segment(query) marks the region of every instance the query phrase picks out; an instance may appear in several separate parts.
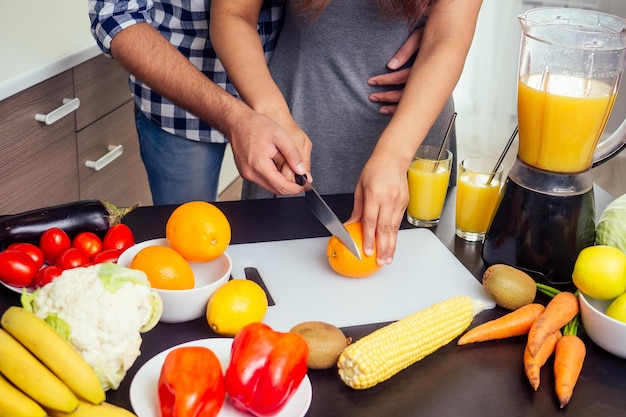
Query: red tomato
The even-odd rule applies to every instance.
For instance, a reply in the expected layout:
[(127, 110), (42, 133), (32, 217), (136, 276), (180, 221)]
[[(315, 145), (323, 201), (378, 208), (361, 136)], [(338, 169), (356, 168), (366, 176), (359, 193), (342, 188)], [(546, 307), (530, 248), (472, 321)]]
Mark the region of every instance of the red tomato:
[(74, 238), (72, 243), (72, 247), (80, 249), (88, 255), (90, 259), (102, 251), (103, 247), (103, 244), (101, 240), (95, 233), (89, 232), (81, 232)]
[(127, 225), (123, 224), (117, 224), (110, 227), (105, 236), (103, 242), (103, 246), (104, 250), (115, 249), (127, 249), (135, 244), (135, 239), (132, 231)]
[(0, 280), (7, 284), (20, 287), (27, 287), (33, 285), (34, 278), (38, 269), (34, 261), (27, 253), (17, 250), (10, 250), (8, 249), (0, 252)]
[(60, 253), (56, 259), (55, 264), (57, 266), (64, 270), (86, 265), (90, 262), (89, 256), (85, 252), (80, 249), (71, 247), (67, 249)]
[(34, 283), (35, 287), (39, 288), (51, 282), (56, 278), (61, 275), (63, 269), (55, 265), (48, 265), (37, 272), (34, 279)]
[(50, 264), (54, 264), (56, 257), (65, 250), (71, 248), (71, 240), (65, 231), (59, 228), (50, 228), (43, 233), (41, 237), (39, 246), (43, 253), (45, 261)]
[(92, 262), (95, 264), (101, 263), (108, 262), (116, 263), (119, 257), (124, 250), (125, 249), (108, 249), (110, 250), (105, 250), (99, 253), (94, 257), (92, 258)]
[(32, 258), (36, 265), (37, 269), (39, 269), (43, 266), (44, 262), (44, 256), (42, 250), (37, 246), (33, 244), (29, 243), (13, 243), (7, 247), (7, 249), (18, 250), (26, 253)]

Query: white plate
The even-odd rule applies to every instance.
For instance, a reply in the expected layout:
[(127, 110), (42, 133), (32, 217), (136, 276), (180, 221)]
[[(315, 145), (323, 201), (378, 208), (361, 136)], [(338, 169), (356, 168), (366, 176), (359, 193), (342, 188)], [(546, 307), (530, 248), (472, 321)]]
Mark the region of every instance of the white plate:
[[(134, 376), (130, 388), (130, 399), (132, 407), (137, 417), (159, 417), (157, 387), (161, 369), (168, 352), (176, 348), (184, 346), (202, 346), (211, 349), (219, 359), (224, 371), (228, 366), (233, 338), (212, 338), (193, 341), (177, 345), (158, 354), (145, 363)], [(306, 375), (299, 387), (281, 411), (274, 416), (278, 417), (303, 417), (308, 410), (312, 397), (312, 387), (309, 379)], [(236, 409), (227, 396), (218, 415), (220, 417), (248, 417), (250, 415)]]
[(27, 293), (32, 293), (37, 288), (33, 287), (20, 287), (11, 285), (0, 281), (0, 283), (10, 290), (19, 294), (22, 294), (23, 290), (25, 289)]

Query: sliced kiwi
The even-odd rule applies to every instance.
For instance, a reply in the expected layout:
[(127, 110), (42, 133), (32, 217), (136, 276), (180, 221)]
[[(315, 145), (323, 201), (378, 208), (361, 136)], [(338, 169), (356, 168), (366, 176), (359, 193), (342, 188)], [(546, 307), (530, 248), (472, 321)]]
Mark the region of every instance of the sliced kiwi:
[(308, 321), (297, 324), (289, 331), (298, 334), (304, 338), (308, 345), (309, 349), (309, 355), (307, 364), (310, 369), (325, 369), (330, 368), (336, 365), (339, 356), (343, 349), (351, 343), (351, 338), (347, 338), (341, 329), (329, 323), (318, 321)]
[(534, 302), (537, 289), (535, 281), (526, 273), (514, 267), (502, 264), (493, 264), (484, 272), (482, 281), (485, 292), (492, 297), (495, 303), (501, 307), (510, 310), (515, 310), (520, 307)]

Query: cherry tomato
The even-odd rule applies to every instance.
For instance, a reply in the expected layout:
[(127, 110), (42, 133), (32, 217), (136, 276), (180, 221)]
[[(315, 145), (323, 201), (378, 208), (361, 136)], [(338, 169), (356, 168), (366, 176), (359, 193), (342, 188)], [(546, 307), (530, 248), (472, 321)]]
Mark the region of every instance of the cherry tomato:
[(56, 257), (63, 251), (71, 247), (71, 240), (65, 231), (59, 228), (50, 228), (43, 233), (41, 237), (39, 246), (43, 253), (45, 261), (49, 264), (54, 264)]
[(37, 269), (39, 269), (43, 266), (44, 262), (44, 256), (42, 250), (37, 246), (31, 243), (13, 243), (7, 247), (7, 249), (16, 250), (24, 252), (28, 254), (32, 258), (36, 265)]
[(103, 242), (103, 246), (104, 250), (115, 249), (127, 249), (135, 244), (135, 240), (134, 235), (131, 229), (127, 225), (123, 224), (118, 224), (111, 226), (105, 235)]
[(51, 282), (56, 278), (61, 275), (64, 270), (55, 265), (48, 265), (41, 269), (37, 272), (34, 279), (34, 283), (35, 287), (39, 288)]
[(64, 270), (86, 265), (90, 262), (89, 256), (85, 252), (78, 248), (70, 247), (59, 254), (54, 264)]
[(83, 251), (88, 255), (90, 259), (102, 251), (103, 247), (103, 244), (101, 240), (95, 233), (89, 232), (81, 232), (74, 238), (72, 243), (72, 247), (77, 248)]
[(27, 287), (33, 285), (34, 278), (38, 269), (34, 261), (27, 253), (17, 250), (10, 250), (8, 249), (0, 252), (0, 280), (7, 284), (20, 287)]
[(125, 249), (108, 249), (110, 250), (105, 250), (99, 253), (92, 258), (92, 262), (95, 264), (101, 263), (108, 262), (116, 263), (119, 257), (124, 250)]

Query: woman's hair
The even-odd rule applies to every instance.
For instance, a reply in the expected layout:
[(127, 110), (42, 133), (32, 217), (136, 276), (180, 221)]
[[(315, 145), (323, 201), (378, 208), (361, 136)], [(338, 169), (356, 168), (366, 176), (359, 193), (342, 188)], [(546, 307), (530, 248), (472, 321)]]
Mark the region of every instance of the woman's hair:
[[(389, 13), (398, 15), (406, 19), (411, 27), (415, 25), (428, 15), (433, 4), (437, 0), (378, 0), (383, 13)], [(295, 10), (312, 18), (318, 17), (330, 3), (330, 0), (294, 0), (294, 7)]]

